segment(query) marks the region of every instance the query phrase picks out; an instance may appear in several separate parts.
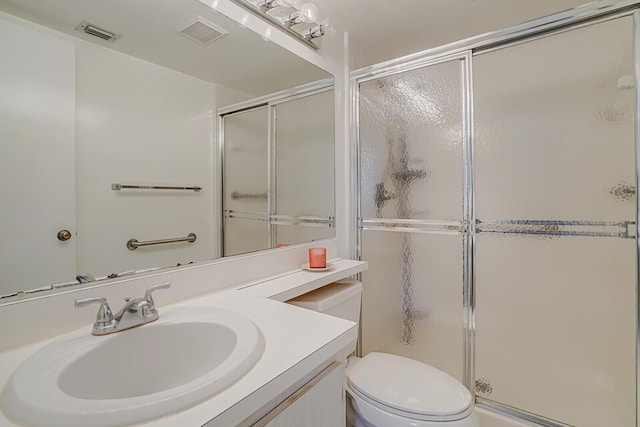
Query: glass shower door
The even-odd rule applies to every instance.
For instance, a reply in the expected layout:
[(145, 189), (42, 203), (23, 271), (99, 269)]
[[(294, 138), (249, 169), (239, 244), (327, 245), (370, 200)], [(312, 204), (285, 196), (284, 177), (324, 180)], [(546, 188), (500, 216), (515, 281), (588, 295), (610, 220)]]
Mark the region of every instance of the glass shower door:
[(224, 117), (224, 143), (223, 212), (224, 216), (223, 255), (228, 256), (261, 250), (270, 248), (270, 236), (268, 194), (268, 122), (268, 109), (264, 107), (231, 115)]
[(475, 252), (476, 332), (475, 363), (476, 391), (479, 401), (522, 411), (554, 425), (631, 427), (636, 425), (636, 243), (634, 234), (636, 215), (633, 62), (633, 20), (628, 16), (474, 56), (475, 175), (477, 232)]
[(463, 234), (464, 208), (464, 106), (465, 57), (461, 57), (382, 77), (376, 77), (360, 83), (359, 92), (360, 224), (360, 257), (369, 262), (369, 269), (363, 274), (362, 355), (374, 351), (393, 353), (429, 363), (462, 380), (464, 359), (463, 288), (465, 238)]
[(275, 185), (274, 214), (275, 239), (278, 244), (294, 244), (329, 238), (335, 235), (333, 226), (334, 204), (334, 90), (329, 90), (275, 104)]

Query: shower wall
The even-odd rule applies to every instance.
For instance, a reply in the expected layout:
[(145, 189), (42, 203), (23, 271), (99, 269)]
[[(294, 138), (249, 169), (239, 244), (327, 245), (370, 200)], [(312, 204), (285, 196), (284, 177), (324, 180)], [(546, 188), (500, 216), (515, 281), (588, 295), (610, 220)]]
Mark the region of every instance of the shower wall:
[(412, 65), (358, 81), (358, 129), (360, 176), (360, 257), (371, 265), (363, 277), (362, 352), (383, 351), (415, 358), (446, 371), (471, 387), (479, 404), (547, 426), (636, 427), (636, 344), (637, 302), (636, 179), (633, 17), (626, 16), (443, 60)]

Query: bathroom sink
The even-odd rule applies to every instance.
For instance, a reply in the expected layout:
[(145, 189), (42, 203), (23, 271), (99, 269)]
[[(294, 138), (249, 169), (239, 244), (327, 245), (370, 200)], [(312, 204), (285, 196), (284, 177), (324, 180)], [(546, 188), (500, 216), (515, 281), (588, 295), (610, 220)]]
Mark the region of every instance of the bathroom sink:
[(224, 390), (245, 375), (261, 356), (264, 346), (262, 334), (252, 321), (239, 314), (221, 309), (202, 307), (182, 307), (162, 312), (159, 320), (136, 328), (100, 337), (93, 336), (87, 328), (72, 332), (44, 347), (19, 366), (3, 390), (0, 402), (5, 413), (13, 420), (30, 426), (65, 427), (107, 426), (128, 425), (146, 421), (189, 408)]

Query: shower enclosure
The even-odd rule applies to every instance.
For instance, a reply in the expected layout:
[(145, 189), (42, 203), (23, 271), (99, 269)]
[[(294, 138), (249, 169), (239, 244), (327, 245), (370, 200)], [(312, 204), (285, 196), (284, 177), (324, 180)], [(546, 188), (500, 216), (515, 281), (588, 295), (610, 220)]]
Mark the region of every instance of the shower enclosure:
[(364, 283), (361, 352), (384, 351), (417, 359), (442, 369), (469, 386), (479, 406), (546, 426), (636, 427), (638, 283), (637, 200), (637, 114), (638, 14), (635, 2), (602, 2), (527, 23), (521, 26), (357, 72), (353, 77), (358, 153), (359, 256), (371, 266), (361, 277)]
[(219, 111), (220, 135), (222, 154), (222, 192), (223, 220), (221, 234), (221, 252), (223, 257), (331, 237), (335, 236), (334, 217), (334, 94), (332, 81), (321, 81), (228, 107)]

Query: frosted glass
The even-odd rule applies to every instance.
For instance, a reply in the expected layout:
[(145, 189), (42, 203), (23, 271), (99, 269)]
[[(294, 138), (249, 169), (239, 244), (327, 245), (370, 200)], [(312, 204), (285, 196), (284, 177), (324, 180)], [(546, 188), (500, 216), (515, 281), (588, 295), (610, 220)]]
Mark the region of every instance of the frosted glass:
[[(633, 61), (633, 19), (623, 18), (474, 56), (474, 79), (476, 215), (482, 221), (509, 220), (636, 221)], [(588, 237), (521, 236), (481, 233), (476, 236), (475, 278), (476, 288), (476, 391), (479, 396), (569, 425), (584, 427), (633, 427), (636, 422), (636, 239)], [(598, 227), (586, 226), (583, 231), (605, 231)]]
[(329, 91), (278, 104), (276, 109), (276, 213), (283, 215), (295, 215), (334, 216), (334, 91)]
[(361, 257), (369, 263), (369, 269), (362, 274), (363, 287), (362, 334), (363, 354), (375, 351), (392, 353), (422, 361), (443, 370), (462, 381), (463, 357), (463, 296), (462, 287), (463, 279), (462, 262), (463, 246), (461, 237), (429, 234), (363, 231), (362, 236), (363, 253)]
[(323, 239), (330, 238), (335, 236), (335, 228), (315, 227), (310, 227), (291, 225), (276, 225), (276, 232), (277, 240), (276, 244), (294, 244), (313, 241)]
[(224, 225), (224, 256), (229, 256), (262, 250), (269, 249), (268, 241), (269, 231), (269, 227), (268, 222), (233, 218), (226, 218)]
[(224, 150), (224, 209), (242, 211), (267, 213), (268, 155), (268, 120), (266, 107), (225, 117), (224, 122), (225, 129)]
[[(519, 229), (582, 232), (620, 232), (620, 227), (604, 227), (596, 222), (636, 221), (633, 61), (633, 18), (626, 17), (483, 53), (473, 56), (474, 172), (476, 216), (483, 222), (528, 220), (585, 221), (573, 227), (529, 224)], [(481, 226), (476, 242), (473, 270), (476, 288), (475, 323), (476, 336), (475, 361), (476, 394), (483, 398), (565, 424), (583, 427), (636, 427), (636, 351), (637, 293), (636, 238), (493, 234)], [(462, 219), (462, 111), (460, 60), (360, 83), (359, 104), (361, 218)], [(463, 360), (463, 241), (457, 236), (361, 230), (361, 258), (369, 262), (369, 270), (363, 273), (362, 352), (381, 351), (403, 355), (432, 364), (461, 379)]]
[(636, 414), (635, 369), (636, 329), (636, 243), (634, 239), (623, 239), (592, 237), (560, 237), (544, 239), (481, 233), (476, 239), (476, 391), (480, 396), (570, 425), (584, 427), (634, 427)]
[(476, 209), (479, 220), (520, 219), (599, 220), (634, 220), (636, 207), (634, 129), (633, 45), (632, 18), (622, 18), (476, 56), (473, 64), (475, 124)]
[(359, 128), (362, 218), (438, 219), (462, 220), (462, 121), (463, 117), (461, 85), (462, 74), (460, 61), (456, 60), (365, 82), (360, 84), (359, 113)]

